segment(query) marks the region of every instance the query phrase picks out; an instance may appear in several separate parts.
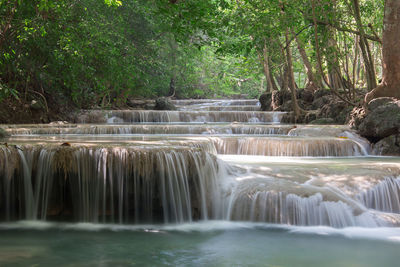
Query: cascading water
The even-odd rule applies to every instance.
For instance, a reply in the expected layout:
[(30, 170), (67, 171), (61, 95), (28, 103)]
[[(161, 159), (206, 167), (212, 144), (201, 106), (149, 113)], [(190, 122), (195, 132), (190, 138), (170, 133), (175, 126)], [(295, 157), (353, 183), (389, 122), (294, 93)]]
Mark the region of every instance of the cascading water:
[(4, 193), (1, 198), (1, 209), (5, 210), (6, 220), (21, 219), (31, 219), (65, 218), (71, 214), (75, 221), (84, 222), (156, 222), (161, 219), (165, 222), (183, 222), (195, 219), (207, 219), (212, 208), (211, 197), (213, 190), (218, 190), (217, 175), (217, 162), (213, 155), (191, 147), (178, 147), (171, 150), (158, 147), (75, 147), (37, 146), (21, 146), (17, 148), (3, 148), (4, 155), (15, 155), (12, 159), (20, 162), (21, 167), (16, 164), (8, 164), (1, 169)]
[(314, 225), (325, 225), (334, 227), (361, 226), (367, 227), (394, 226), (400, 223), (399, 183), (400, 161), (396, 158), (371, 157), (369, 143), (344, 126), (308, 126), (279, 124), (283, 112), (260, 112), (256, 100), (176, 100), (179, 111), (85, 111), (75, 120), (87, 124), (5, 125), (4, 129), (12, 135), (7, 142), (12, 145), (0, 145), (0, 218), (5, 221), (26, 220), (69, 221), (101, 223), (139, 223), (150, 222), (179, 223), (212, 220), (267, 222), (271, 223), (309, 226)]

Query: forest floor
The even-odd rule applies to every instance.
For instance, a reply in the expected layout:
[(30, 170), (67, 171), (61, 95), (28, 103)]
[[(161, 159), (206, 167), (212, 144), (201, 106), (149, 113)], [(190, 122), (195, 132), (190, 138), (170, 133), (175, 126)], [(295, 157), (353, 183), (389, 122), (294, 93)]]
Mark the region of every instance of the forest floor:
[(25, 101), (22, 99), (6, 99), (1, 102), (0, 109), (0, 123), (5, 124), (30, 123), (48, 123), (54, 121), (67, 121), (70, 119), (72, 111), (76, 110), (76, 106), (69, 104), (60, 104), (59, 101), (48, 101), (46, 106), (32, 104), (32, 101)]

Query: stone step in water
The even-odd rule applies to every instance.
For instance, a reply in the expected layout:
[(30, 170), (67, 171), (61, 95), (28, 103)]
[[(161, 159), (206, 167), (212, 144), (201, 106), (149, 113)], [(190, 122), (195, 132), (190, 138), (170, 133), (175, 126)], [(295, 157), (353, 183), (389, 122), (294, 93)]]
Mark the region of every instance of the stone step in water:
[(115, 110), (111, 111), (89, 110), (76, 117), (76, 122), (81, 123), (146, 123), (151, 122), (155, 123), (176, 122), (196, 122), (200, 123), (209, 122), (248, 122), (255, 123), (259, 122), (266, 123), (279, 123), (286, 112), (270, 112), (248, 111), (239, 112), (235, 111), (160, 111), (138, 110)]
[(165, 146), (182, 145), (195, 146), (212, 153), (224, 154), (243, 155), (281, 156), (288, 157), (338, 157), (367, 156), (370, 148), (354, 140), (347, 138), (325, 137), (313, 138), (307, 137), (273, 136), (221, 136), (217, 137), (197, 136), (161, 135), (150, 134), (150, 135), (88, 135), (37, 135), (15, 136), (9, 139), (9, 144), (26, 144), (33, 143), (37, 144), (52, 143), (61, 143), (66, 142), (80, 144), (105, 144), (119, 146), (139, 145), (158, 146)]
[(12, 135), (53, 135), (60, 134), (64, 135), (69, 134), (85, 134), (89, 135), (108, 134), (141, 134), (192, 135), (218, 135), (222, 134), (259, 135), (287, 135), (294, 126), (292, 125), (265, 125), (243, 124), (236, 123), (232, 124), (221, 124), (217, 125), (207, 124), (152, 124), (145, 125), (143, 124), (129, 125), (104, 125), (82, 124), (71, 124), (58, 126), (58, 125), (51, 126), (47, 125), (11, 125), (3, 126), (6, 132)]
[(310, 137), (226, 137), (209, 137), (213, 142), (218, 154), (233, 154), (252, 155), (298, 157), (339, 157), (362, 156), (368, 155), (369, 147), (359, 143), (359, 142), (349, 139), (330, 137), (308, 138)]
[[(218, 156), (219, 160), (208, 153), (192, 147), (143, 147), (87, 146), (24, 145), (18, 147), (0, 146), (0, 187), (5, 194), (0, 195), (1, 220), (39, 219), (44, 220), (67, 220), (83, 222), (114, 222), (125, 223), (154, 222), (177, 223), (208, 219), (250, 221), (303, 225), (326, 225), (336, 227), (361, 226), (373, 227), (397, 225), (400, 221), (398, 217), (369, 210), (357, 198), (365, 190), (374, 190), (389, 179), (400, 175), (398, 159), (388, 159), (383, 163), (381, 159), (372, 158), (332, 159), (281, 159), (275, 158), (240, 156)], [(399, 189), (395, 183), (388, 183), (384, 186), (393, 192)], [(385, 190), (376, 190), (376, 195), (386, 195)]]
[(260, 111), (261, 107), (257, 105), (239, 105), (235, 106), (231, 105), (226, 106), (206, 105), (195, 105), (197, 106), (191, 105), (193, 106), (183, 106), (179, 107), (178, 106), (179, 110), (184, 110), (213, 111)]
[[(336, 227), (358, 226), (371, 227), (399, 225), (400, 217), (391, 213), (399, 213), (398, 206), (400, 189), (399, 185), (400, 173), (400, 163), (398, 158), (389, 158), (385, 160), (378, 158), (338, 158), (334, 159), (310, 158), (282, 158), (251, 156), (220, 155), (218, 157), (231, 165), (237, 166), (239, 169), (233, 172), (231, 179), (235, 180), (234, 186), (228, 189), (230, 197), (226, 199), (228, 208), (225, 215), (229, 220), (266, 222), (296, 225), (330, 225)], [(379, 211), (369, 211), (369, 207)]]
[(0, 147), (0, 188), (2, 193), (0, 197), (0, 220), (7, 220), (63, 219), (81, 222), (113, 222), (126, 223), (155, 222), (176, 223), (189, 222), (195, 219), (205, 220), (215, 212), (214, 191), (218, 188), (217, 181), (218, 163), (212, 155), (196, 148), (184, 147), (165, 148), (159, 147), (138, 147), (74, 146), (70, 147), (49, 145), (26, 145), (17, 147)]
[(186, 99), (182, 100), (171, 100), (171, 103), (178, 106), (190, 106), (207, 105), (222, 106), (226, 106), (233, 105), (231, 106), (246, 105), (259, 105), (259, 100), (257, 99)]

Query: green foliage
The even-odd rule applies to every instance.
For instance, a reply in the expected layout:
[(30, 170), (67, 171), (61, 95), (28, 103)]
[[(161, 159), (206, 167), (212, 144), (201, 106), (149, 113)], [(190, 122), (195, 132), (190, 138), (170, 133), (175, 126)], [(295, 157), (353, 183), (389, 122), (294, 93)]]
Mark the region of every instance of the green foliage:
[[(292, 30), (302, 42), (315, 72), (317, 63), (316, 46), (320, 47), (323, 60), (322, 68), (326, 75), (335, 67), (344, 74), (345, 59), (354, 48), (355, 35), (345, 31), (335, 31), (329, 24), (356, 31), (350, 0), (301, 0), (297, 1), (279, 0), (264, 1), (198, 0), (173, 1), (169, 0), (53, 0), (11, 1), (0, 0), (0, 100), (8, 97), (26, 98), (39, 92), (45, 96), (62, 95), (84, 108), (100, 105), (124, 105), (128, 97), (154, 97), (171, 95), (174, 88), (176, 97), (221, 97), (241, 93), (255, 97), (266, 88), (262, 62), (266, 47), (271, 71), (278, 84), (285, 71), (285, 58), (282, 52), (288, 44), (293, 49), (293, 64), (296, 81), (301, 88), (306, 82), (305, 68), (291, 34)], [(366, 34), (373, 35), (382, 33), (383, 0), (375, 1), (360, 0), (360, 7)], [(311, 6), (312, 1), (316, 4), (315, 9), (318, 20), (325, 20), (317, 26), (318, 41), (315, 42)], [(290, 43), (286, 43), (285, 36), (286, 30), (290, 30)], [(379, 46), (373, 46), (373, 53), (378, 56)], [(352, 73), (356, 66), (346, 68), (347, 73)]]

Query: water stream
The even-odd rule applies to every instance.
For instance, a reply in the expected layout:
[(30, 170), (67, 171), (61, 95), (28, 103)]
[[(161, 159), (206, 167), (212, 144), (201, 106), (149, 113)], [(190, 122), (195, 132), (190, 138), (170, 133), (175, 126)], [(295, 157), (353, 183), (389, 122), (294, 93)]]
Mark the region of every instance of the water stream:
[[(283, 112), (261, 112), (256, 100), (175, 100), (179, 111), (140, 111), (134, 110), (86, 111), (76, 118), (76, 123), (57, 123), (42, 125), (2, 125), (12, 135), (0, 149), (0, 265), (33, 265), (39, 263), (51, 266), (59, 260), (76, 265), (189, 265), (226, 266), (237, 265), (330, 266), (347, 265), (370, 266), (395, 266), (396, 251), (400, 246), (400, 158), (372, 155), (369, 143), (346, 126), (335, 125), (323, 126), (280, 124)], [(378, 256), (372, 258), (368, 251), (373, 248)], [(60, 238), (60, 243), (55, 244), (54, 237)], [(87, 254), (82, 254), (86, 243)], [(322, 252), (324, 248), (332, 253)]]

